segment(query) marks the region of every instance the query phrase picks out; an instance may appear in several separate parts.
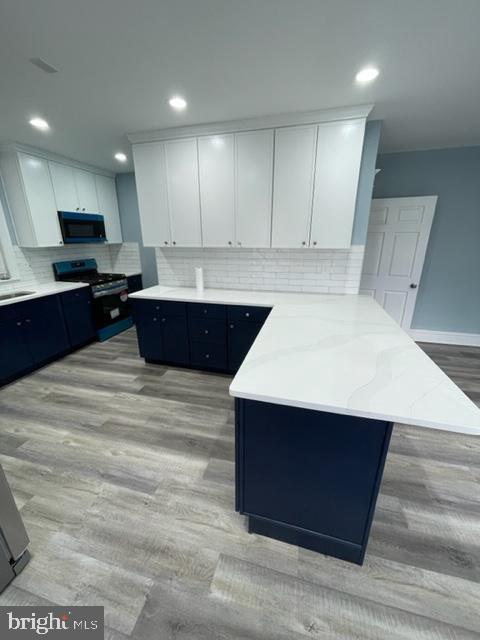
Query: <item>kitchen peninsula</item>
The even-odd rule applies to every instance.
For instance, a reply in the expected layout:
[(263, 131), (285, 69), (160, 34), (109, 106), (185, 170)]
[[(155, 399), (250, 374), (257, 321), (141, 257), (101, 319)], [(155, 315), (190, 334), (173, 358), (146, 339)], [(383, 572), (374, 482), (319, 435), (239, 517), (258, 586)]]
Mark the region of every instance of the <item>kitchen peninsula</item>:
[[(148, 360), (236, 373), (229, 390), (235, 398), (236, 426), (236, 509), (248, 517), (250, 531), (361, 564), (364, 557), (394, 422), (480, 436), (480, 411), (372, 298), (358, 295), (327, 295), (208, 289), (200, 295), (195, 289), (156, 286), (131, 295), (135, 305), (141, 354)], [(243, 340), (243, 360), (238, 367), (230, 365), (229, 349), (240, 323), (244, 337), (248, 322), (255, 326), (250, 344)], [(159, 345), (170, 321), (167, 357)]]

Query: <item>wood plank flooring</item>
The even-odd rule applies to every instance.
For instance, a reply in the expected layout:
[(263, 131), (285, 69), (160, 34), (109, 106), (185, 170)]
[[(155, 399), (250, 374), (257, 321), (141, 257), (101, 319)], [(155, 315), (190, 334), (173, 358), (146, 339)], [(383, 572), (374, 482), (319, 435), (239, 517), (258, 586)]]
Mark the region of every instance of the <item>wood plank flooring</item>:
[[(394, 430), (365, 564), (361, 567), (247, 533), (244, 518), (234, 512), (234, 454), (233, 403), (228, 394), (229, 377), (145, 364), (137, 355), (135, 329), (102, 344), (95, 344), (73, 354), (0, 391), (0, 461), (12, 487), (31, 539), (32, 562), (0, 597), (0, 604), (99, 604), (105, 607), (108, 640), (286, 640), (312, 638), (330, 640), (469, 639), (480, 638), (480, 438), (397, 425)], [(480, 349), (423, 344), (426, 351), (476, 402), (480, 404)]]

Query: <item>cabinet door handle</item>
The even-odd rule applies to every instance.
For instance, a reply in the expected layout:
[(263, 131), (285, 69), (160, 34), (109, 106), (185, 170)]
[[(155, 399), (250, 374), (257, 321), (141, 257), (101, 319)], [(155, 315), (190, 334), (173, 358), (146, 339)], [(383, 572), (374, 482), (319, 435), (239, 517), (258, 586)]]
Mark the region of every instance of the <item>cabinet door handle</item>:
[(204, 332), (205, 335), (208, 335), (209, 332), (208, 329), (205, 329)]
[(302, 241), (302, 246), (305, 246), (306, 245), (306, 241)]
[(22, 324), (22, 322), (21, 321), (17, 321), (16, 324), (17, 326), (21, 326)]
[(82, 208), (82, 211), (85, 212), (85, 208), (86, 207)]
[(234, 325), (235, 326), (233, 323), (229, 325), (230, 329), (234, 329)]
[(165, 240), (164, 243), (166, 245), (168, 245), (168, 241)]
[(250, 317), (250, 313), (249, 312), (245, 312), (245, 317), (248, 317), (246, 318)]
[(161, 320), (163, 324), (164, 323), (166, 322), (166, 318), (162, 318)]
[(79, 211), (81, 209), (78, 207), (77, 206), (76, 211)]
[(172, 244), (175, 245), (176, 245), (176, 241), (173, 241)]
[(205, 354), (205, 358), (208, 359), (210, 358), (210, 354), (206, 353), (208, 354)]
[(228, 241), (228, 245), (232, 246), (230, 245), (232, 245), (232, 241)]
[(31, 323), (31, 319), (27, 319), (24, 321), (28, 324), (30, 324)]
[(207, 308), (206, 310), (205, 308), (203, 311), (204, 314), (207, 314), (208, 312)]
[(317, 245), (317, 241), (314, 241), (313, 244), (315, 247)]
[(155, 317), (153, 318), (153, 322), (157, 322), (158, 319)]

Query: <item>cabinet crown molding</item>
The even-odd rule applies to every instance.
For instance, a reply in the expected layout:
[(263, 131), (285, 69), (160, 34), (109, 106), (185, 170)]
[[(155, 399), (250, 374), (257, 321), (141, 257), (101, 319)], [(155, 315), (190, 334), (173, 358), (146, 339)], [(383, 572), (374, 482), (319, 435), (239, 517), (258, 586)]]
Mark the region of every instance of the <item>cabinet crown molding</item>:
[(46, 160), (63, 164), (76, 168), (85, 170), (95, 174), (104, 175), (104, 176), (114, 178), (116, 174), (109, 170), (75, 160), (71, 158), (45, 150), (41, 148), (13, 141), (9, 141), (0, 144), (0, 153), (15, 152), (19, 152), (40, 157)]
[(367, 118), (374, 107), (373, 103), (364, 105), (350, 106), (319, 110), (279, 114), (245, 119), (184, 126), (140, 132), (127, 133), (127, 138), (132, 144), (143, 143), (197, 136), (256, 130), (270, 128), (278, 128), (288, 126), (312, 124), (358, 118)]

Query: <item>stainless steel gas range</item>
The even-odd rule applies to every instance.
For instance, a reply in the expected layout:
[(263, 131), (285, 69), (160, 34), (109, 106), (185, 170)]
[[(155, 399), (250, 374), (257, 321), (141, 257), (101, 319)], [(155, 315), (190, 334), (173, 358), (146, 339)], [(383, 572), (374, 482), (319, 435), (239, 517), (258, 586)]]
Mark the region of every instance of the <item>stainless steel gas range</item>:
[(128, 303), (128, 284), (125, 274), (105, 273), (98, 272), (97, 264), (94, 258), (79, 260), (58, 262), (53, 264), (55, 279), (59, 281), (84, 282), (90, 285), (92, 294), (94, 318), (97, 329), (99, 341), (103, 341), (132, 326), (133, 322)]

